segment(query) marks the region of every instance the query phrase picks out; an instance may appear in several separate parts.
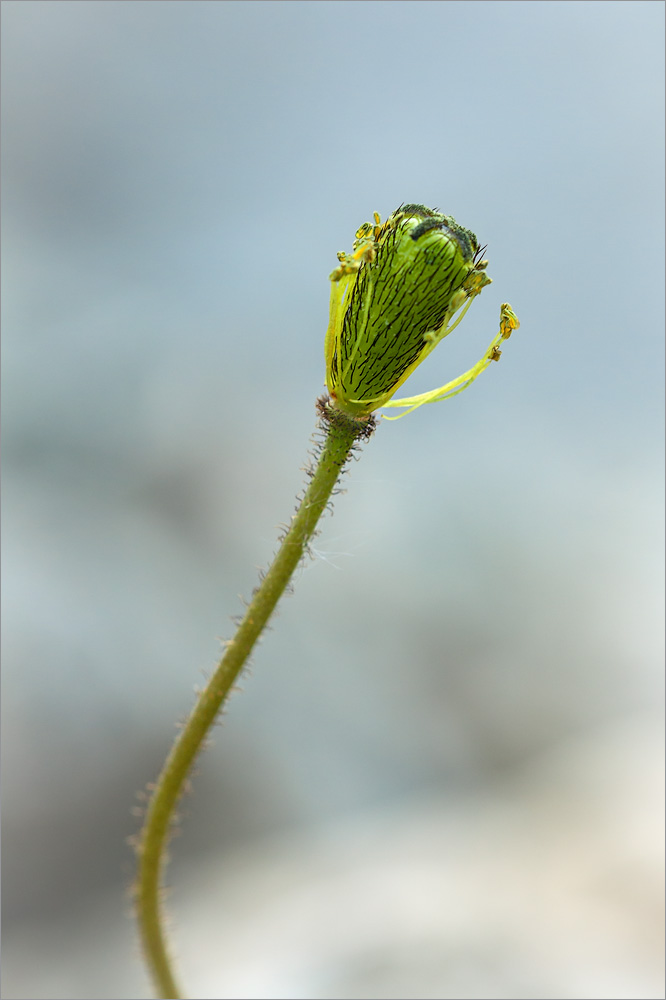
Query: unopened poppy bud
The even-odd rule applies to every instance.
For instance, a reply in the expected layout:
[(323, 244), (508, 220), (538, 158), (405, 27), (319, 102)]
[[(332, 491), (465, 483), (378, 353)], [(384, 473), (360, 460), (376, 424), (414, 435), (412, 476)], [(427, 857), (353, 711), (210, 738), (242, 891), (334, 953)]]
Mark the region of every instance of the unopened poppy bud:
[[(327, 386), (333, 405), (353, 418), (363, 418), (382, 406), (407, 406), (412, 409), (424, 402), (434, 401), (432, 392), (406, 400), (389, 402), (398, 388), (460, 321), (473, 299), (490, 282), (476, 235), (456, 223), (454, 219), (418, 204), (401, 205), (382, 225), (379, 215), (358, 229), (351, 254), (338, 253), (339, 266), (333, 271), (329, 323), (325, 344)], [(519, 323), (508, 306), (500, 339), (506, 339)], [(441, 391), (450, 389), (451, 384), (433, 392), (439, 399)], [(492, 360), (487, 352), (484, 367)]]

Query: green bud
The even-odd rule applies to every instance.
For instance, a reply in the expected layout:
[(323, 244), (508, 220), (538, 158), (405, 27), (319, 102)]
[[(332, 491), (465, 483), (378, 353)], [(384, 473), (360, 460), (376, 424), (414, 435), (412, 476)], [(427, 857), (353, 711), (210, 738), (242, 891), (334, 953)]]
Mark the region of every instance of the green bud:
[[(362, 418), (384, 405), (402, 405), (399, 401), (389, 402), (396, 391), (431, 351), (459, 323), (474, 297), (491, 281), (484, 272), (488, 262), (480, 259), (479, 241), (472, 232), (458, 225), (455, 220), (421, 205), (402, 205), (383, 225), (375, 212), (374, 223), (364, 223), (357, 232), (352, 254), (338, 253), (339, 265), (331, 275), (332, 286), (329, 324), (325, 344), (327, 386), (333, 405), (352, 417)], [(413, 397), (407, 405), (411, 408), (431, 400), (432, 392), (422, 398)], [(478, 364), (495, 359), (488, 356)]]

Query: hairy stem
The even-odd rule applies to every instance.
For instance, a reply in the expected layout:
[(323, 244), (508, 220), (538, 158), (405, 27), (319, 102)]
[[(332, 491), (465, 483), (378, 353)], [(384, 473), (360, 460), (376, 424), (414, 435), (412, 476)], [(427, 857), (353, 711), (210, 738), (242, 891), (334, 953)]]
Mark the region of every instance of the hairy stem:
[(272, 563), (254, 594), (234, 637), (227, 643), (225, 652), (204, 690), (199, 694), (196, 704), (167, 758), (153, 791), (138, 845), (138, 875), (136, 887), (136, 909), (141, 939), (147, 962), (159, 996), (165, 1000), (177, 1000), (183, 995), (176, 982), (165, 939), (161, 889), (166, 862), (166, 843), (175, 808), (192, 765), (223, 703), (298, 565), (322, 515), (357, 438), (369, 437), (374, 427), (374, 420), (356, 421), (341, 414), (324, 399), (319, 401), (318, 408), (325, 431), (325, 438), (308, 487)]

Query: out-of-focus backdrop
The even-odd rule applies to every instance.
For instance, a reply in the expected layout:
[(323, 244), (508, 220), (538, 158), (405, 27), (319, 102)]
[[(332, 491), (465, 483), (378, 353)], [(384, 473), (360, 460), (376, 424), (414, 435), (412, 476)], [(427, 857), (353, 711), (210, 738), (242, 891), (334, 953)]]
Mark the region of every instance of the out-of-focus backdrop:
[(662, 336), (663, 4), (648, 2), (39, 2), (2, 3), (4, 439), (4, 990), (6, 998), (128, 998), (150, 996), (129, 916), (135, 793), (153, 779), (206, 671), (293, 510), (322, 386), (330, 272), (361, 222), (411, 200), (451, 213), (486, 244), (493, 284), (408, 386), (413, 393), (439, 385), (476, 361), (496, 331), (500, 302), (509, 300), (523, 323), (496, 364), (465, 394), (381, 427), (356, 464), (302, 571), (199, 767), (169, 871), (175, 949), (190, 997), (291, 998), (649, 998), (661, 996)]

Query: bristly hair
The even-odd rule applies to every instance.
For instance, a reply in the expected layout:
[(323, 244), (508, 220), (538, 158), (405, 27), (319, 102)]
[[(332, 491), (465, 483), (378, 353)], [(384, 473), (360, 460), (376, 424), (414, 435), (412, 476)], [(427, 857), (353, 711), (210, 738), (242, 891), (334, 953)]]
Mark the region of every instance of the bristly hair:
[(474, 255), (473, 262), (476, 266), (478, 260), (482, 259), (488, 245), (487, 244), (484, 246), (479, 248)]
[(324, 424), (339, 422), (347, 424), (351, 421), (358, 426), (356, 440), (368, 440), (376, 430), (377, 424), (377, 420), (372, 414), (365, 418), (356, 420), (344, 414), (334, 406), (333, 406), (329, 395), (324, 394), (316, 400), (316, 410), (318, 415)]

